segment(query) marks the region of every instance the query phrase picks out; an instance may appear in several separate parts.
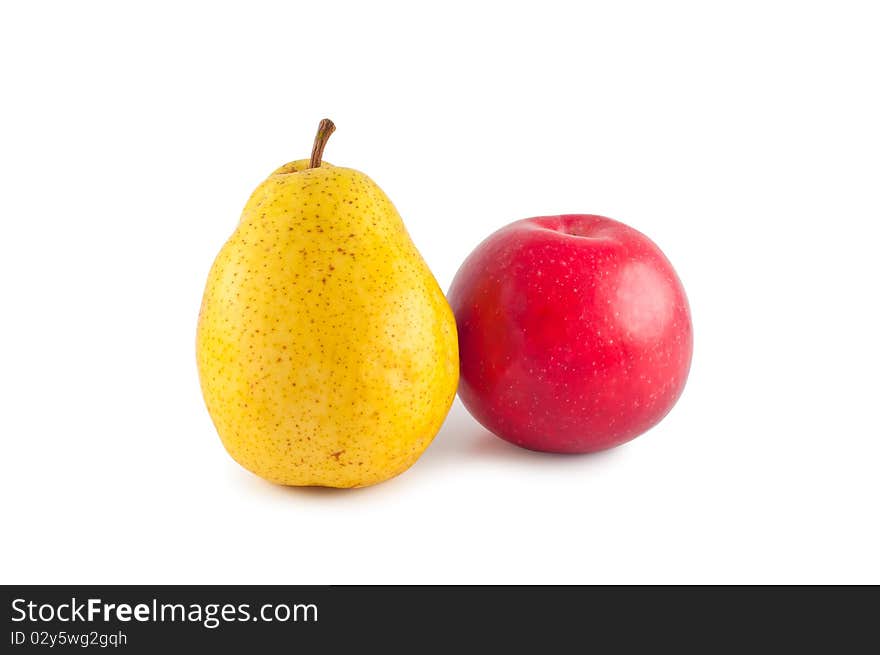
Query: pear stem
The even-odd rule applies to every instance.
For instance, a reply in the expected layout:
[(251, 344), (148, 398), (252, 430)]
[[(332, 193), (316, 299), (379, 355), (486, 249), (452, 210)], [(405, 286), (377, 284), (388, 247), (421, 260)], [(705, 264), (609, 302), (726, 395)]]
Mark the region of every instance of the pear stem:
[(335, 130), (335, 124), (329, 119), (325, 118), (320, 121), (317, 132), (315, 137), (309, 165), (309, 168), (315, 168), (320, 167), (325, 146), (330, 136)]

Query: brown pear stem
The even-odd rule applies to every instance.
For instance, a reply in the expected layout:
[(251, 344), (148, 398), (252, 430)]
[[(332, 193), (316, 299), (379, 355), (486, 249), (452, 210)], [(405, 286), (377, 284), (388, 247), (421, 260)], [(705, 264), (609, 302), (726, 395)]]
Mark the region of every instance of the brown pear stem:
[(315, 137), (309, 165), (309, 168), (318, 168), (321, 164), (324, 149), (330, 136), (335, 130), (335, 124), (329, 119), (326, 118), (321, 120)]

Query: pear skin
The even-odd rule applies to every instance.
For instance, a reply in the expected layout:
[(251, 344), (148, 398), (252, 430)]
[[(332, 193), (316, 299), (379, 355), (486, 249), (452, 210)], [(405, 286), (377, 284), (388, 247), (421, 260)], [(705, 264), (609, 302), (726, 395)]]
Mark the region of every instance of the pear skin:
[(252, 193), (237, 227), (216, 258), (209, 275), (198, 319), (196, 355), (201, 385), (207, 408), (226, 450), (243, 467), (272, 483), (301, 486), (358, 487), (379, 483), (404, 471), (416, 461), (438, 432), (451, 405), (458, 383), (458, 347), (454, 316), (433, 275), (412, 242), (395, 207), (378, 186), (362, 172), (321, 162), (321, 151), (333, 127), (322, 122), (311, 160), (294, 161), (277, 169)]

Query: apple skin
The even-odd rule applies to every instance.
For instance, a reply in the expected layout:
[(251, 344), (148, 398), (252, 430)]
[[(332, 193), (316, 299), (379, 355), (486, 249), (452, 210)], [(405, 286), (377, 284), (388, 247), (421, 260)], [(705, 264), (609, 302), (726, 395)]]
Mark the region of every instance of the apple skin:
[(669, 412), (683, 391), (690, 367), (693, 344), (691, 315), (685, 292), (670, 262), (649, 238), (624, 224), (598, 215), (560, 215), (524, 219), (510, 224), (485, 239), (462, 264), (447, 294), (458, 324), (460, 357), (459, 396), (473, 417), (491, 432), (512, 443), (533, 450), (562, 453), (586, 453), (614, 447), (636, 437), (655, 425)]

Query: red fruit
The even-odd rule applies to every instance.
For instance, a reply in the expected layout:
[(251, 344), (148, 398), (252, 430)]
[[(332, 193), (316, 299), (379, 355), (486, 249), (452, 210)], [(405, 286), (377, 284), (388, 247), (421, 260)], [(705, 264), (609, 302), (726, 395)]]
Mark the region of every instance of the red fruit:
[(565, 453), (585, 453), (612, 447), (634, 438), (656, 424), (670, 411), (684, 388), (692, 356), (692, 322), (684, 290), (670, 262), (648, 237), (618, 221), (596, 215), (563, 215), (523, 219), (498, 230), (478, 246), (459, 269), (448, 294), (457, 321), (461, 366), (459, 395), (471, 414), (487, 429), (506, 440), (529, 449)]

